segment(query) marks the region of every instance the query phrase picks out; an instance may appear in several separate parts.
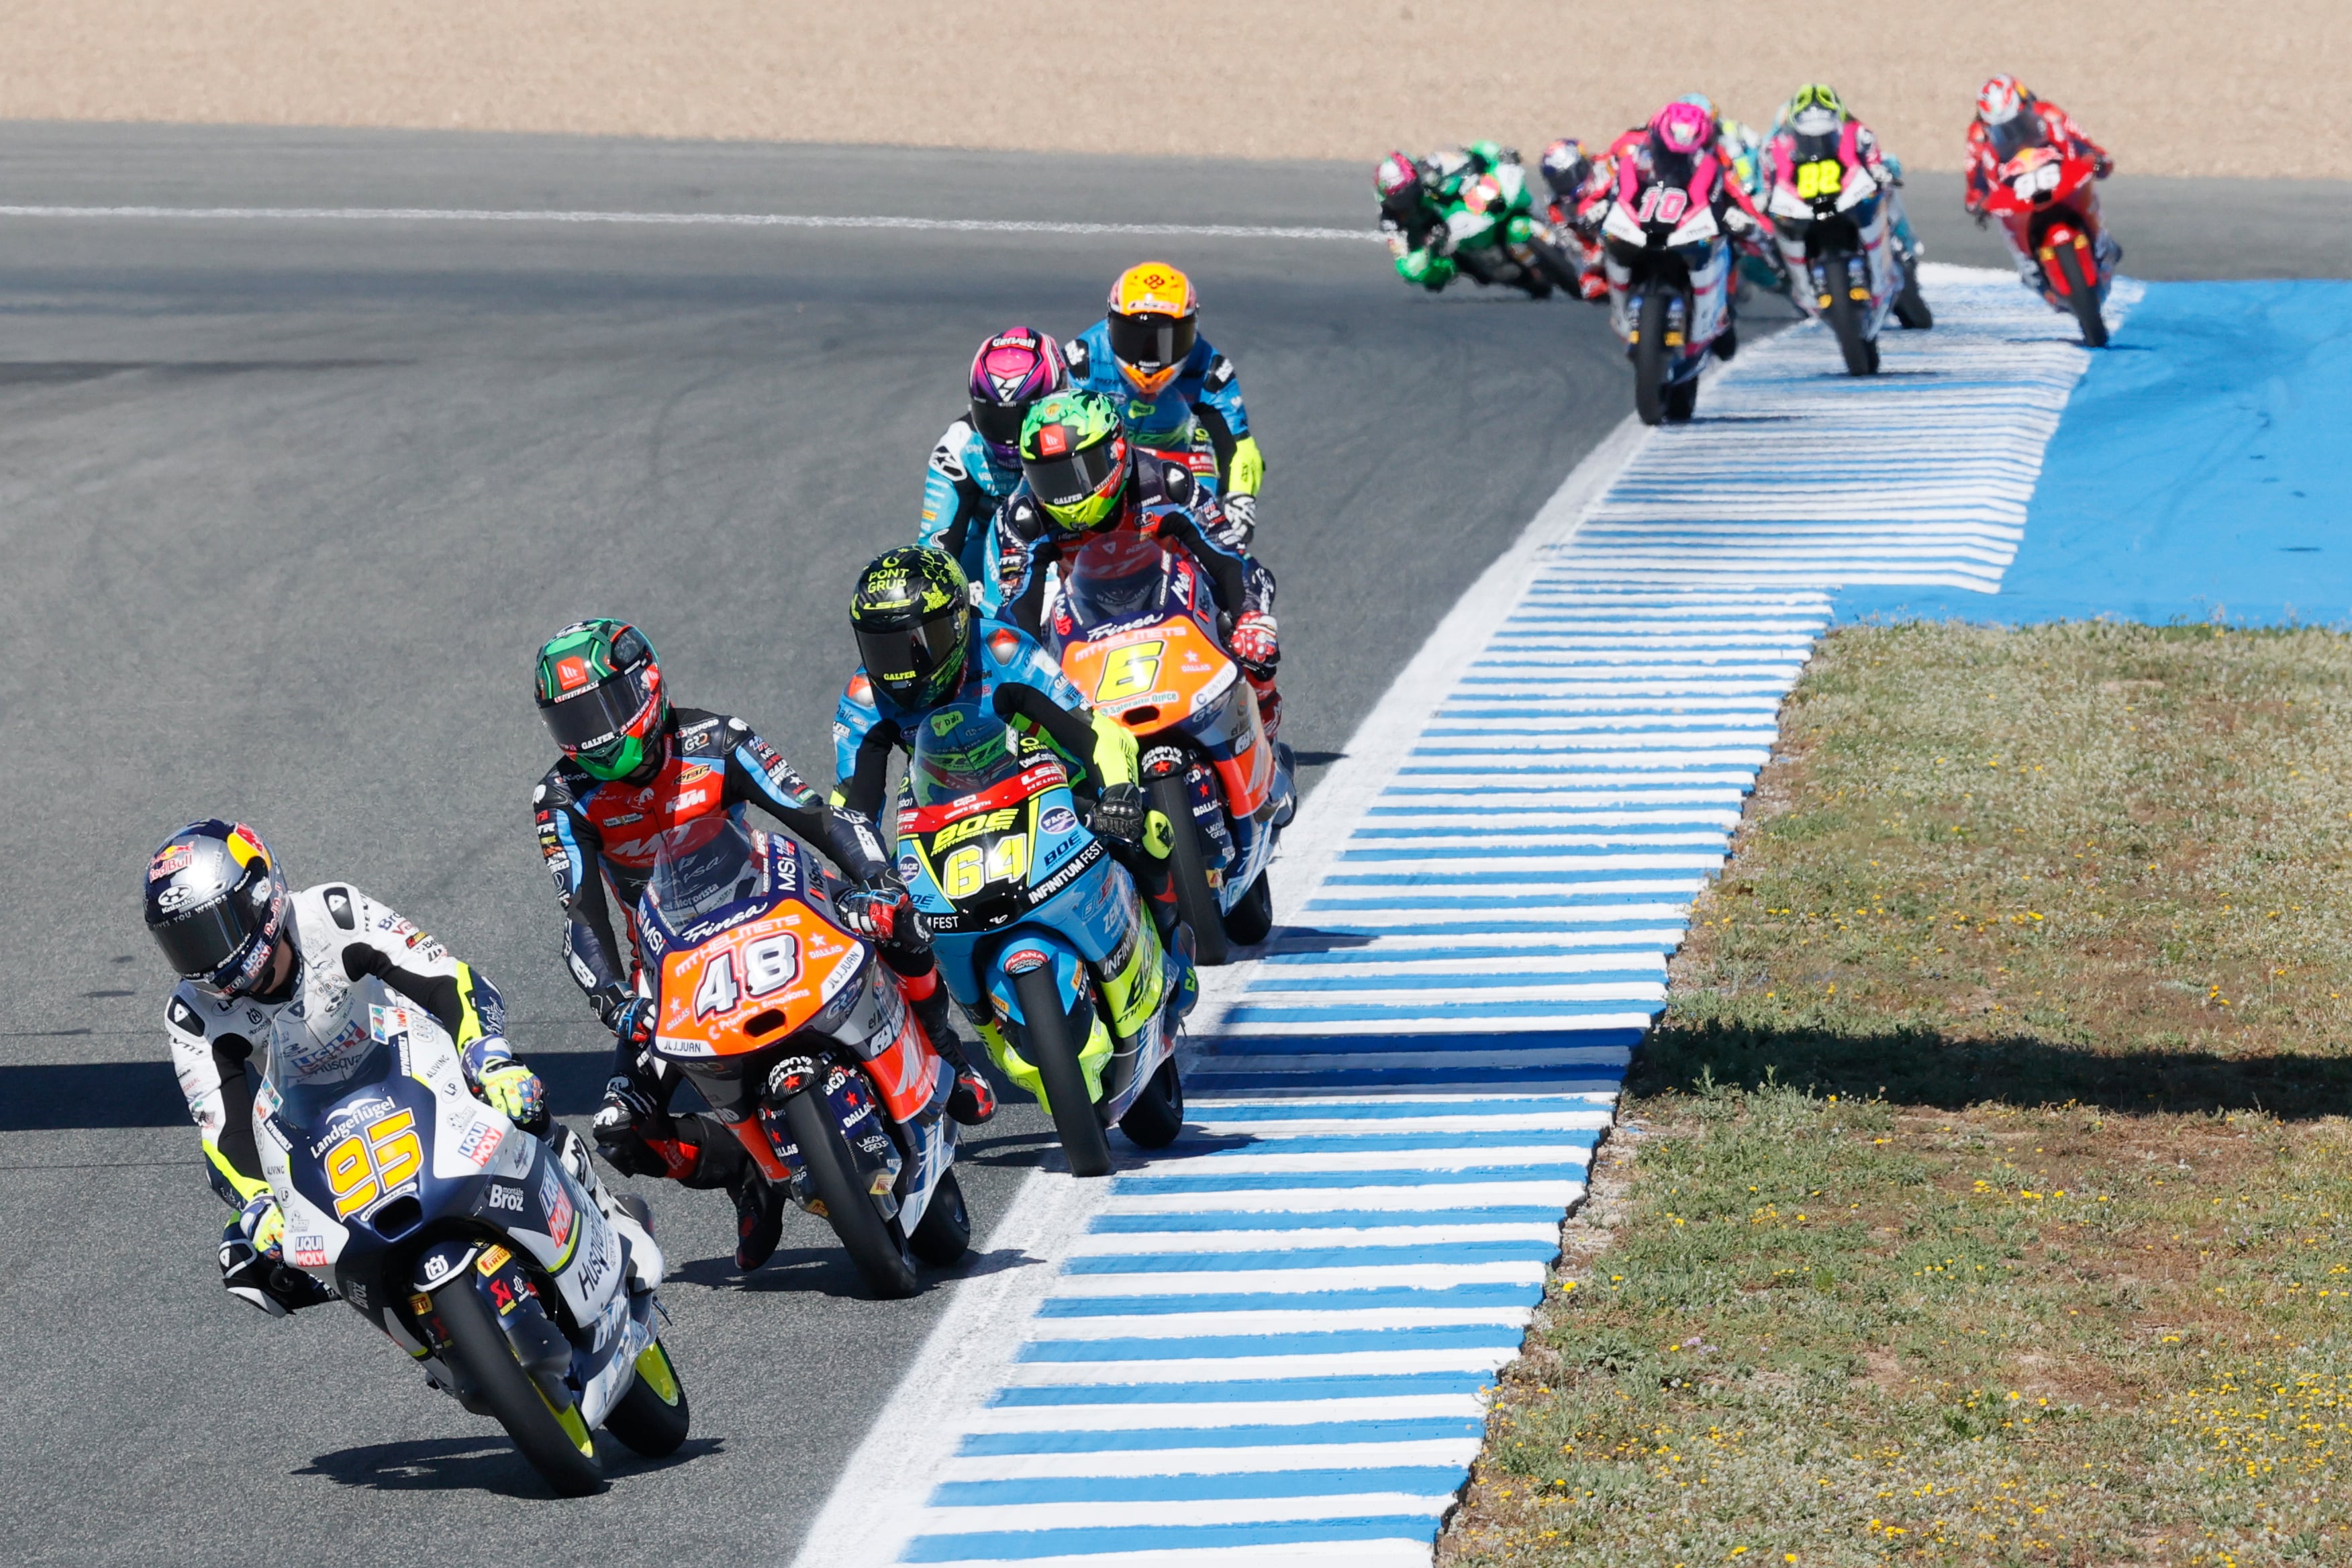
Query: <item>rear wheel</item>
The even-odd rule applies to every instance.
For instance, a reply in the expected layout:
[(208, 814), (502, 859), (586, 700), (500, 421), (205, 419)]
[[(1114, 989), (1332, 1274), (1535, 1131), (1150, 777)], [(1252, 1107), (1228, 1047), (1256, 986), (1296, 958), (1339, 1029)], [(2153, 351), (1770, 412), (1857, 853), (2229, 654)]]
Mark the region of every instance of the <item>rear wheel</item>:
[(500, 1422), (532, 1468), (561, 1496), (585, 1496), (602, 1489), (605, 1479), (593, 1434), (583, 1422), (575, 1399), (567, 1398), (559, 1408), (517, 1359), (509, 1340), (467, 1279), (446, 1287), (435, 1299), (436, 1312), (453, 1342), (450, 1350), (477, 1399)]
[(1664, 340), (1669, 297), (1665, 291), (1654, 287), (1643, 298), (1637, 325), (1637, 340), (1634, 346), (1635, 403), (1637, 415), (1643, 424), (1654, 426), (1665, 419), (1665, 374), (1668, 355)]
[(1136, 1145), (1149, 1151), (1168, 1147), (1182, 1131), (1184, 1111), (1183, 1091), (1176, 1061), (1172, 1054), (1156, 1071), (1119, 1122), (1122, 1131)]
[(1260, 875), (1223, 919), (1223, 930), (1233, 944), (1246, 946), (1264, 942), (1272, 931), (1273, 918), (1269, 871), (1261, 871)]
[(1021, 1050), (1036, 1068), (1046, 1093), (1049, 1110), (1073, 1175), (1096, 1178), (1109, 1173), (1110, 1155), (1106, 1133), (1092, 1101), (1078, 1058), (1085, 1040), (1074, 1037), (1073, 1021), (1063, 1010), (1063, 1001), (1050, 963), (1013, 975), (1014, 991), (1023, 1015)]
[(2056, 260), (2065, 278), (2068, 303), (2077, 321), (2084, 345), (2095, 349), (2105, 346), (2108, 337), (2095, 286), (2085, 278), (2081, 263), (2081, 253), (2075, 246), (2069, 244), (2057, 247)]
[(1851, 296), (1850, 270), (1853, 258), (1834, 256), (1825, 265), (1825, 289), (1831, 301), (1824, 311), (1850, 375), (1865, 376), (1875, 373), (1877, 366), (1874, 345), (1863, 333), (1856, 304)]
[(1202, 966), (1222, 965), (1230, 961), (1229, 946), (1215, 891), (1210, 887), (1189, 788), (1183, 775), (1177, 772), (1150, 779), (1148, 787), (1149, 805), (1168, 818), (1173, 841), (1170, 862), (1180, 918), (1192, 929), (1196, 946), (1196, 963)]
[(1905, 329), (1916, 331), (1930, 330), (1934, 323), (1933, 314), (1919, 290), (1916, 271), (1907, 272), (1904, 288), (1898, 294), (1893, 309), (1896, 319)]
[(689, 1430), (690, 1414), (687, 1396), (665, 1347), (657, 1340), (637, 1357), (635, 1381), (605, 1417), (604, 1428), (635, 1452), (649, 1458), (667, 1457), (682, 1445)]
[(970, 1240), (970, 1221), (964, 1197), (952, 1170), (942, 1173), (921, 1218), (909, 1238), (910, 1250), (922, 1261), (936, 1267), (950, 1266), (965, 1255)]
[(830, 1225), (851, 1258), (870, 1291), (879, 1300), (912, 1297), (919, 1289), (914, 1264), (897, 1226), (886, 1218), (855, 1174), (855, 1166), (832, 1110), (820, 1090), (803, 1090), (786, 1099), (783, 1116)]

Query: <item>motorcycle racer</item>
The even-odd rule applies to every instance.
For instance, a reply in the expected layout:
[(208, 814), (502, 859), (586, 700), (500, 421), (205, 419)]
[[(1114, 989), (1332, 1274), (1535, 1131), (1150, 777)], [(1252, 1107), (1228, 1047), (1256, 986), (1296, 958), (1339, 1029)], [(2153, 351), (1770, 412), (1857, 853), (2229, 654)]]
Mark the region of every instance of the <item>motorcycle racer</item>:
[[(961, 569), (943, 552), (919, 547), (889, 551), (867, 565), (852, 597), (851, 622), (862, 658), (837, 706), (835, 728), (838, 784), (831, 801), (837, 816), (868, 835), (884, 802), (891, 752), (909, 750), (909, 734), (926, 715), (969, 691), (988, 702), (1009, 726), (1046, 742), (1076, 772), (1072, 788), (1095, 801), (1091, 826), (1132, 874), (1164, 935), (1172, 936), (1177, 926), (1173, 887), (1166, 866), (1173, 837), (1169, 824), (1148, 814), (1138, 781), (1138, 743), (1126, 727), (1095, 713), (1049, 655), (1019, 627), (977, 614)], [(910, 900), (898, 911), (912, 922)]]
[[(1778, 273), (1780, 265), (1768, 239), (1769, 229), (1749, 195), (1733, 175), (1719, 149), (1719, 130), (1711, 108), (1683, 99), (1664, 105), (1640, 132), (1622, 137), (1612, 151), (1617, 153), (1614, 200), (1633, 206), (1647, 184), (1657, 181), (1684, 191), (1691, 207), (1708, 207), (1725, 237), (1741, 256), (1763, 260)], [(1718, 357), (1728, 362), (1737, 350), (1736, 328), (1728, 319), (1714, 347)]]
[(1048, 572), (1089, 534), (1124, 529), (1186, 551), (1211, 581), (1220, 611), (1231, 620), (1226, 647), (1255, 689), (1267, 738), (1278, 742), (1282, 707), (1274, 679), (1279, 655), (1273, 574), (1202, 525), (1192, 509), (1195, 494), (1186, 468), (1132, 447), (1114, 401), (1097, 394), (1075, 391), (1045, 399), (1033, 408), (1024, 424), (1021, 448), (1026, 485), (1004, 509), (1000, 531), (1025, 544), (1025, 552), (1008, 577), (1005, 619), (1033, 636), (1040, 626)]
[(1454, 278), (1457, 267), (1447, 253), (1450, 247), (1445, 205), (1437, 197), (1423, 166), (1401, 150), (1390, 153), (1375, 169), (1374, 188), (1380, 205), (1381, 232), (1401, 279), (1434, 293), (1442, 290)]
[(1800, 138), (1839, 137), (1839, 156), (1848, 163), (1858, 163), (1869, 172), (1889, 206), (1887, 214), (1896, 249), (1906, 269), (1913, 277), (1921, 249), (1911, 228), (1900, 193), (1902, 173), (1899, 162), (1885, 152), (1874, 133), (1847, 110), (1832, 86), (1809, 82), (1800, 87), (1776, 111), (1771, 135), (1763, 151), (1763, 184), (1767, 192), (1779, 182), (1795, 183)]
[[(276, 1317), (335, 1297), (324, 1285), (283, 1262), (284, 1216), (260, 1172), (252, 1114), (259, 1070), (250, 1063), (256, 1045), (268, 1045), (276, 1017), (290, 1006), (300, 1016), (331, 1015), (352, 983), (373, 975), (429, 1014), (453, 1037), (471, 1092), (530, 1131), (548, 1128), (544, 1089), (538, 1077), (514, 1059), (504, 1036), (507, 1011), (497, 988), (412, 923), (345, 881), (291, 891), (278, 862), (250, 826), (207, 818), (191, 823), (164, 840), (150, 858), (143, 884), (145, 924), (180, 979), (164, 1007), (166, 1038), (216, 1194), (238, 1213), (223, 1232), (217, 1258), (230, 1293)], [(315, 1062), (330, 1060), (333, 1048), (321, 1048)]]
[(1198, 334), (1199, 299), (1187, 275), (1168, 263), (1145, 261), (1126, 270), (1112, 285), (1107, 316), (1066, 344), (1070, 388), (1098, 392), (1119, 401), (1129, 430), (1139, 444), (1168, 452), (1197, 451), (1203, 470), (1213, 461), (1216, 507), (1244, 542), (1254, 532), (1265, 467), (1263, 453), (1252, 434), (1232, 363)]
[[(730, 1126), (703, 1112), (673, 1117), (668, 1107), (683, 1077), (650, 1050), (655, 1001), (635, 984), (641, 963), (634, 910), (665, 838), (703, 819), (740, 818), (754, 805), (835, 863), (856, 888), (834, 900), (845, 925), (876, 942), (929, 1038), (959, 1074), (950, 1112), (967, 1125), (985, 1121), (994, 1109), (991, 1088), (962, 1055), (923, 932), (895, 930), (873, 910), (892, 903), (887, 863), (872, 834), (847, 834), (784, 758), (739, 718), (670, 705), (654, 648), (634, 626), (602, 618), (564, 627), (540, 650), (535, 700), (562, 755), (532, 792), (539, 846), (564, 910), (566, 966), (615, 1039), (614, 1068), (593, 1129), (601, 1154), (624, 1173), (669, 1177), (690, 1188), (726, 1187), (738, 1206), (738, 1268), (753, 1270), (774, 1251), (784, 1198), (751, 1161)], [(607, 889), (619, 903), (631, 949), (625, 965), (614, 936)]]
[[(1981, 227), (1988, 222), (1987, 202), (2001, 166), (2029, 147), (2045, 147), (2063, 157), (2093, 160), (2095, 179), (2105, 180), (2114, 172), (2114, 159), (2086, 135), (2058, 104), (2032, 94), (2013, 75), (2002, 74), (1990, 78), (1981, 89), (1967, 134), (1968, 165), (1963, 206)], [(2003, 234), (2023, 281), (2040, 292), (2040, 268), (2034, 258), (2018, 247), (2004, 227)], [(2097, 239), (2103, 268), (2111, 271), (2121, 258), (2121, 247), (2102, 229)]]
[(918, 543), (940, 547), (957, 559), (970, 579), (982, 587), (983, 607), (992, 607), (1001, 597), (998, 543), (992, 526), (995, 512), (1021, 480), (1017, 447), (1022, 416), (1036, 399), (1069, 385), (1068, 372), (1059, 344), (1049, 335), (1017, 324), (985, 340), (973, 358), (968, 384), (969, 412), (950, 425), (933, 449), (927, 467)]
[(1593, 160), (1576, 138), (1560, 138), (1548, 145), (1539, 159), (1538, 170), (1551, 195), (1546, 216), (1562, 251), (1575, 268), (1578, 293), (1585, 300), (1606, 303), (1608, 291), (1600, 232), (1613, 179), (1613, 162)]

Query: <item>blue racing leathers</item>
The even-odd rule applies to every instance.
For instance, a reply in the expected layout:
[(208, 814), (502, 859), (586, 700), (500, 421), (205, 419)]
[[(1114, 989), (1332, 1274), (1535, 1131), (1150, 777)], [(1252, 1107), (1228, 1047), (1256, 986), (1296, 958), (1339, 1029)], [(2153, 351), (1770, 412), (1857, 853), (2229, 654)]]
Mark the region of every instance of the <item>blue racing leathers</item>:
[(1120, 400), (1120, 411), (1131, 438), (1140, 444), (1171, 451), (1190, 447), (1195, 428), (1206, 436), (1214, 455), (1219, 494), (1253, 497), (1259, 491), (1265, 462), (1250, 428), (1232, 363), (1200, 337), (1177, 374), (1155, 397), (1141, 397), (1120, 372), (1110, 349), (1108, 323), (1097, 322), (1064, 345), (1073, 388), (1103, 393)]
[(929, 457), (925, 479), (918, 544), (940, 548), (955, 557), (969, 580), (982, 587), (981, 609), (992, 614), (1002, 600), (998, 542), (992, 524), (997, 510), (1023, 480), (1018, 463), (1002, 463), (966, 417), (950, 424)]

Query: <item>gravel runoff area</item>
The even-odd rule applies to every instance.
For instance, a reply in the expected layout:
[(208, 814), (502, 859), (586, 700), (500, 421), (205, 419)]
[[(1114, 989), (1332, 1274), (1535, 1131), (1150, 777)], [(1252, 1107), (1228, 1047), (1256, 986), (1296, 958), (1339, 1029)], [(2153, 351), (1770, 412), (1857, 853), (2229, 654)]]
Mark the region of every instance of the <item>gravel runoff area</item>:
[[(1800, 80), (1830, 79), (1907, 161), (1922, 168), (1958, 168), (1973, 91), (1990, 71), (2012, 69), (2070, 110), (2136, 174), (2352, 177), (2352, 120), (2329, 110), (2352, 49), (2341, 0), (2095, 0), (2058, 10), (2021, 0), (1959, 5), (1844, 4), (1790, 13), (1712, 3), (1631, 13), (1528, 0), (1295, 0), (1279, 6), (1213, 0), (1175, 12), (1011, 0), (985, 6), (919, 0), (887, 6), (753, 5), (743, 0), (635, 0), (588, 7), (571, 0), (419, 0), (382, 7), (233, 0), (163, 7), (129, 0), (29, 5), (5, 5), (9, 47), (0, 64), (0, 118), (488, 129), (1253, 158), (1375, 158), (1381, 151), (1492, 134), (1530, 148), (1561, 133), (1605, 137), (1685, 89), (1708, 89), (1729, 112), (1760, 121)], [(889, 205), (920, 204), (921, 192), (892, 191)]]

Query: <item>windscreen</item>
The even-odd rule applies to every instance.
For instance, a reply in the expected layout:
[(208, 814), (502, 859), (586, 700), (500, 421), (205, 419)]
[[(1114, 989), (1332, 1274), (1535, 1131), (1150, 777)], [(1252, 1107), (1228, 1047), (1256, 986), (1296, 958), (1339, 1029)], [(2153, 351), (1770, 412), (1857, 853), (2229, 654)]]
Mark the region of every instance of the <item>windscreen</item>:
[(918, 723), (907, 780), (914, 804), (919, 806), (941, 805), (978, 793), (1019, 773), (1024, 764), (1013, 734), (990, 704), (966, 699), (934, 710)]
[(662, 835), (645, 895), (674, 932), (725, 907), (766, 895), (768, 879), (765, 835), (748, 829), (731, 815), (694, 819)]
[(1063, 592), (1073, 616), (1085, 627), (1135, 620), (1160, 609), (1167, 575), (1163, 552), (1158, 542), (1135, 532), (1120, 531), (1092, 537), (1068, 562), (1069, 573)]

